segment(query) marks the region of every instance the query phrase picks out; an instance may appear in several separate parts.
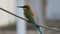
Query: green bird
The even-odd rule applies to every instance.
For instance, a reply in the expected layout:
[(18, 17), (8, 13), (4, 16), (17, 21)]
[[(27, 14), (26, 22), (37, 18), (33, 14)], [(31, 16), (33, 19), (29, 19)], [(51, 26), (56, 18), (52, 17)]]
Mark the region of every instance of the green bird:
[(40, 33), (41, 34), (43, 33), (41, 31), (39, 25), (37, 25), (36, 21), (36, 17), (33, 11), (32, 12), (32, 8), (28, 5), (23, 5), (25, 6), (20, 6), (18, 7), (23, 8), (25, 17), (33, 24)]

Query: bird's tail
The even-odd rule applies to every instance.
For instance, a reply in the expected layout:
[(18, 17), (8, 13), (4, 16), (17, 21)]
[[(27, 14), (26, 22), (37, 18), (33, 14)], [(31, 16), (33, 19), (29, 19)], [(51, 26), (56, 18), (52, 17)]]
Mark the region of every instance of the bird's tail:
[(41, 31), (39, 26), (37, 24), (37, 29), (40, 33), (41, 34), (42, 34), (42, 31)]
[(40, 33), (41, 34), (42, 34), (42, 30), (41, 32), (39, 25), (36, 25), (38, 24), (34, 21), (32, 20), (34, 19), (30, 20), (35, 27)]

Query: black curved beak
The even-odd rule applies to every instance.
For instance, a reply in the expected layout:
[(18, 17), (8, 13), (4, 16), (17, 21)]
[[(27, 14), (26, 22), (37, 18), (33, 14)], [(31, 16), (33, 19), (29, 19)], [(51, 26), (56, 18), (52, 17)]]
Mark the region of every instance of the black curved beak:
[(19, 6), (16, 8), (25, 8), (23, 6)]

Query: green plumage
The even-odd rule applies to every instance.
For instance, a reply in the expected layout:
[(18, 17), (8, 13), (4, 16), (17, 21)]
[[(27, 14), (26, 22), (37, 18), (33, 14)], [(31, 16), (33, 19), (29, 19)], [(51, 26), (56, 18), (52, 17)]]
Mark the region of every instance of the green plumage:
[(41, 34), (42, 34), (42, 33), (39, 26), (36, 22), (37, 22), (36, 19), (36, 17), (31, 8), (29, 5), (23, 5), (25, 6), (20, 6), (18, 7), (23, 8), (25, 17), (30, 21), (28, 22), (31, 22), (40, 33)]
[(36, 21), (33, 16), (30, 12), (29, 9), (24, 9), (24, 14), (27, 19), (31, 22), (40, 33), (41, 34), (42, 34), (42, 31), (41, 33), (40, 28), (36, 23)]
[(26, 12), (24, 12), (25, 17), (32, 23), (34, 24), (32, 25), (37, 25), (35, 22), (34, 18), (30, 12), (29, 10), (25, 9)]

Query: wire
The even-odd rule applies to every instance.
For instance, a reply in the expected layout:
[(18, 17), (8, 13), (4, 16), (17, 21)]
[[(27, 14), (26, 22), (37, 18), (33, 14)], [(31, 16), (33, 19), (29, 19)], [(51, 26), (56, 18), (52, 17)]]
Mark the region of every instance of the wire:
[(28, 22), (30, 22), (28, 20), (19, 16), (8, 11), (0, 7), (0, 10), (4, 10), (3, 11), (12, 15), (16, 17), (24, 20)]
[(49, 27), (44, 25), (38, 25), (43, 28), (48, 29), (55, 31), (60, 32), (60, 29), (54, 28)]
[[(8, 11), (0, 7), (0, 11), (1, 10), (12, 15), (16, 17), (24, 20), (28, 22), (31, 22), (26, 19), (19, 16)], [(60, 29), (53, 28), (43, 25), (39, 25), (40, 27), (52, 30), (60, 32)]]

